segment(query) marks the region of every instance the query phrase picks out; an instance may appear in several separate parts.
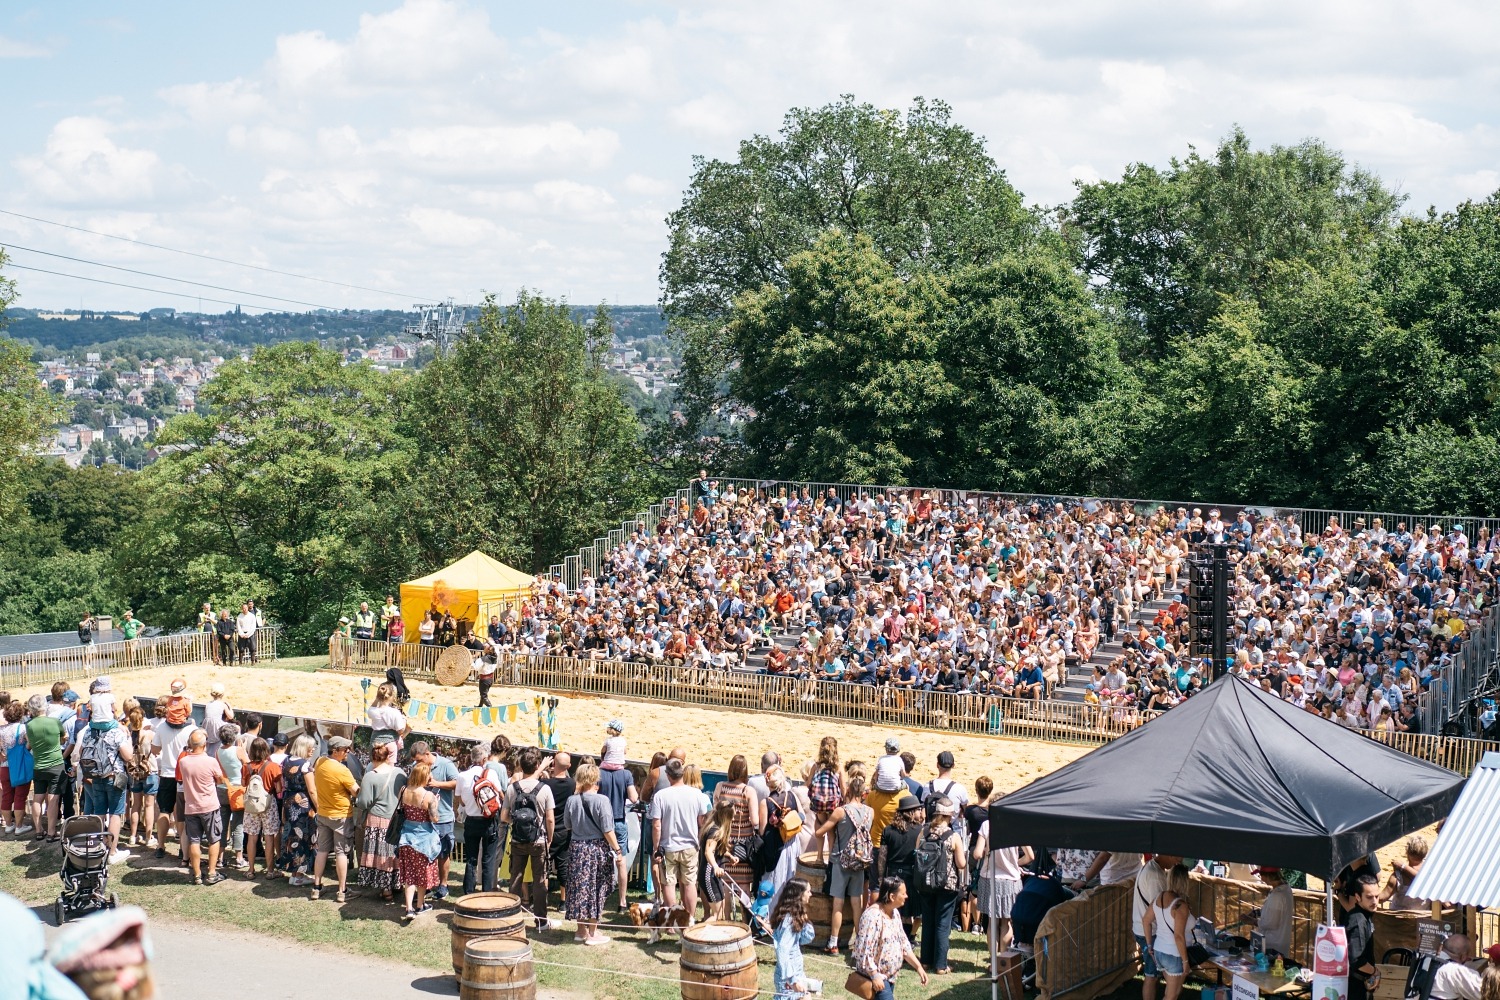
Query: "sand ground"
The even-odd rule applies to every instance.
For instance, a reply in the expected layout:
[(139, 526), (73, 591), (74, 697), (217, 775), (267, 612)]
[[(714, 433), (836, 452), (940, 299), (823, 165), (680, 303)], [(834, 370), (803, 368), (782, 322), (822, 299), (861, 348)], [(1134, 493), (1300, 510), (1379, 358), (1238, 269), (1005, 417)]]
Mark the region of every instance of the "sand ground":
[[(797, 717), (573, 695), (558, 695), (556, 735), (559, 745), (569, 751), (598, 754), (609, 719), (625, 720), (630, 759), (649, 760), (654, 751), (684, 746), (689, 760), (708, 770), (724, 770), (735, 753), (745, 754), (753, 773), (764, 750), (776, 750), (796, 776), (803, 762), (815, 758), (820, 740), (828, 734), (838, 739), (842, 759), (863, 759), (872, 764), (891, 734), (919, 759), (915, 777), (922, 781), (934, 776), (937, 753), (949, 749), (956, 757), (955, 777), (970, 786), (979, 775), (989, 775), (1000, 790), (1013, 790), (1081, 756), (1089, 747), (846, 723)], [(131, 672), (115, 676), (113, 688), (118, 701), (132, 694), (151, 698), (167, 692), (172, 677), (185, 677), (194, 702), (206, 702), (211, 683), (222, 681), (232, 708), (363, 724), (365, 699), (358, 677), (328, 672), (313, 673), (207, 665)], [(483, 740), (502, 732), (517, 743), (536, 743), (536, 715), (524, 712), (513, 723), (475, 726), (462, 717), (448, 723), (440, 710), (437, 720), (413, 719), (414, 729)], [(458, 708), (472, 706), (477, 696), (474, 686), (449, 688), (411, 680), (412, 698)], [(541, 691), (496, 685), (491, 692), (491, 704), (528, 703)], [(74, 686), (81, 693), (87, 688), (81, 681)]]

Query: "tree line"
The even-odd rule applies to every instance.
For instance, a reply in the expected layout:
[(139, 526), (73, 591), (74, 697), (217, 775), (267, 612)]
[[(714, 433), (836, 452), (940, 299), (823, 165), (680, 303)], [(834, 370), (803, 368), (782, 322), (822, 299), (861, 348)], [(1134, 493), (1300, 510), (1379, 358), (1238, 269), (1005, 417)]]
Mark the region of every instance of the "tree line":
[(684, 367), (675, 397), (639, 416), (603, 365), (611, 319), (526, 291), (509, 307), (493, 300), (451, 353), (416, 372), (383, 373), (307, 343), (273, 344), (227, 365), (200, 396), (200, 412), (174, 417), (158, 440), (185, 446), (138, 474), (59, 469), (27, 460), (21, 447), (50, 415), (23, 348), (0, 346), (0, 552), (0, 631), (69, 627), (83, 604), (136, 607), (150, 622), (186, 623), (199, 602), (259, 598), (287, 625), (292, 646), (312, 646), (341, 609), (476, 547), (530, 571), (545, 567), (687, 479), (698, 466), (753, 477), (1483, 514), (1500, 512), (1500, 197), (1422, 213), (1405, 212), (1401, 195), (1318, 140), (1259, 149), (1238, 129), (1208, 153), (1192, 149), (1164, 165), (1133, 164), (1116, 179), (1081, 184), (1066, 205), (1032, 206), (944, 103), (919, 99), (902, 112), (845, 99), (821, 108), (792, 110), (777, 135), (746, 138), (733, 159), (696, 159), (660, 265), (661, 306)]

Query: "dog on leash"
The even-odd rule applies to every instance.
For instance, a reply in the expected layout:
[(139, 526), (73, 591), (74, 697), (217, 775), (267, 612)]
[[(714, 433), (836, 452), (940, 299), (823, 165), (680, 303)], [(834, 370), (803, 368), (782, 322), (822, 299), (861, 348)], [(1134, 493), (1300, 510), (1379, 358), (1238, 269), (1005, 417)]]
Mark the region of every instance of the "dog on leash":
[(648, 928), (649, 932), (647, 944), (655, 944), (664, 932), (679, 931), (691, 926), (691, 916), (683, 905), (668, 906), (664, 903), (647, 903), (637, 902), (629, 905), (626, 912), (630, 921), (634, 926)]

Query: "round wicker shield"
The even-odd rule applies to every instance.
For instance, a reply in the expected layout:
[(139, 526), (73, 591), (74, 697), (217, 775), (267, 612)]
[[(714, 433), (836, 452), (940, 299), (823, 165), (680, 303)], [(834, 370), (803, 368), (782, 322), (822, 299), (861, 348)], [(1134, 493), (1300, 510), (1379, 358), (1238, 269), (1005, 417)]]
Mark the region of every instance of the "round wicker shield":
[(447, 686), (460, 686), (466, 683), (470, 677), (473, 652), (464, 646), (452, 646), (445, 650), (438, 659), (434, 669), (436, 679), (439, 684)]

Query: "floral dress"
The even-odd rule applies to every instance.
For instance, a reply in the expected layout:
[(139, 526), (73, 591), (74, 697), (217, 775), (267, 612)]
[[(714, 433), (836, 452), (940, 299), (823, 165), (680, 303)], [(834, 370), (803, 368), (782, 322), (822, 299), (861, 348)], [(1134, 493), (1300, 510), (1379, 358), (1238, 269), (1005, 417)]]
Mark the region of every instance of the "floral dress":
[(307, 777), (311, 770), (309, 760), (302, 758), (287, 763), (283, 773), (283, 846), (276, 863), (277, 869), (292, 874), (310, 875), (315, 853), (315, 815), (307, 790)]

